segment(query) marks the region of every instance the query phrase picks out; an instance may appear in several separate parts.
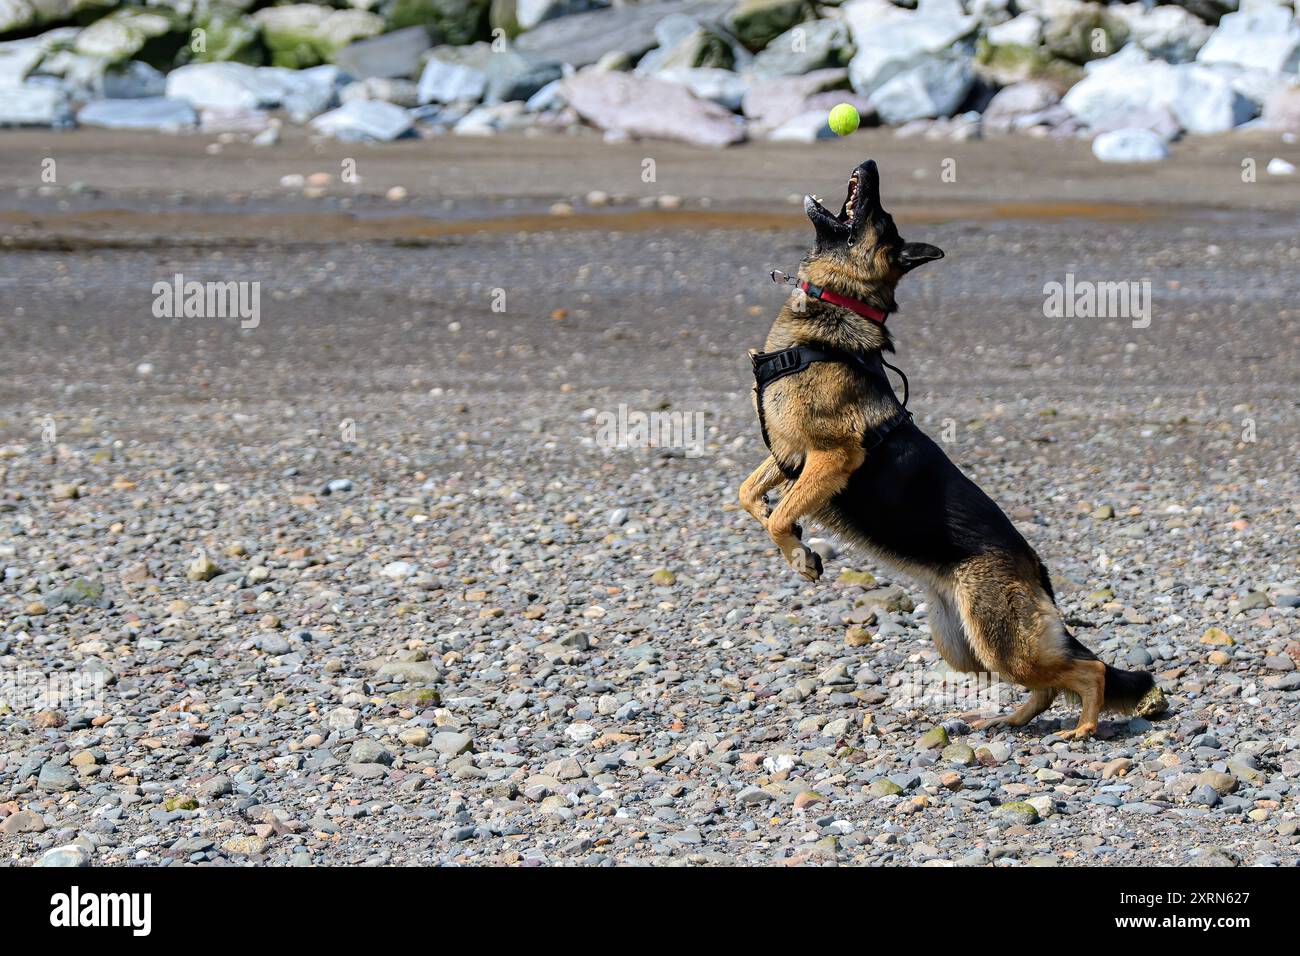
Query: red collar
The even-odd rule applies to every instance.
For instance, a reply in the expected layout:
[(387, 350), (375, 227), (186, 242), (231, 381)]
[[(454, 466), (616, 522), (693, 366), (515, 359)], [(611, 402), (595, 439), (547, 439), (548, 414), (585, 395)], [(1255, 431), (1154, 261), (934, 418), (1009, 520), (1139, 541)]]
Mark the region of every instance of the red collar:
[(774, 282), (793, 284), (807, 295), (825, 302), (848, 309), (880, 325), (884, 325), (888, 316), (887, 312), (878, 309), (860, 300), (839, 294), (805, 280), (797, 279), (777, 270), (773, 270), (771, 276)]
[(797, 285), (805, 294), (823, 301), (846, 308), (880, 325), (885, 325), (888, 314), (860, 300), (844, 296), (811, 283), (805, 280), (799, 280)]

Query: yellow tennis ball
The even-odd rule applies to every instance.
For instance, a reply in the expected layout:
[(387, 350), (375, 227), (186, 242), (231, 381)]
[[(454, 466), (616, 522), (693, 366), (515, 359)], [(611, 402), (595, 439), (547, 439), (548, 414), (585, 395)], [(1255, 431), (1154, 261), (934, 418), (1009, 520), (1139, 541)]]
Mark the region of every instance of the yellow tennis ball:
[(843, 136), (853, 133), (860, 125), (860, 116), (856, 108), (848, 103), (840, 103), (833, 107), (829, 113), (828, 124), (831, 130), (839, 136)]

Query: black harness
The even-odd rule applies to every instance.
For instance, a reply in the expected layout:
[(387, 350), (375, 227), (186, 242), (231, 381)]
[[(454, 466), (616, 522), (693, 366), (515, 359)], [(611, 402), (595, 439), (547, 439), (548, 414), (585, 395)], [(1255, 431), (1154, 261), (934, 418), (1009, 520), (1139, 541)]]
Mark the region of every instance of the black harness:
[[(763, 441), (771, 452), (771, 445), (766, 424), (763, 401), (765, 387), (781, 378), (801, 372), (816, 362), (836, 362), (848, 365), (870, 377), (878, 376), (883, 379), (891, 395), (893, 391), (881, 366), (894, 370), (903, 380), (904, 396), (895, 413), (878, 426), (867, 429), (862, 438), (862, 447), (870, 452), (882, 445), (897, 427), (913, 418), (906, 408), (909, 397), (909, 385), (905, 374), (882, 358), (879, 352), (872, 353), (870, 358), (859, 353), (828, 346), (797, 346), (770, 353), (752, 353), (751, 357), (756, 383), (756, 404)], [(799, 472), (793, 472), (778, 460), (777, 465), (788, 480), (794, 480)]]

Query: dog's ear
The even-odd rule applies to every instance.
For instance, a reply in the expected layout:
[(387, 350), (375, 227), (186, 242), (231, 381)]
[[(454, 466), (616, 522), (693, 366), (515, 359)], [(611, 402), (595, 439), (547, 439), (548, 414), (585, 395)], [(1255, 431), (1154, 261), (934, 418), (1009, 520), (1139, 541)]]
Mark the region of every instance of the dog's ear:
[(904, 244), (899, 254), (899, 259), (905, 274), (926, 262), (943, 258), (944, 252), (934, 245), (918, 242), (909, 242)]

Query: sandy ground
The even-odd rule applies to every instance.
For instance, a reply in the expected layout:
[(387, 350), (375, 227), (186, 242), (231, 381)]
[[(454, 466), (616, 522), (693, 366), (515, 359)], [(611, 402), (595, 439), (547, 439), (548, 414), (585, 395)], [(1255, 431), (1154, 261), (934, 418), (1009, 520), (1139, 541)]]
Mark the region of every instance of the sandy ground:
[[(870, 132), (816, 147), (750, 145), (719, 154), (658, 143), (608, 146), (586, 138), (443, 139), (368, 147), (291, 140), (271, 150), (186, 138), (83, 132), (0, 134), (0, 568), (0, 657), (11, 670), (103, 666), (116, 675), (105, 700), (40, 721), (29, 711), (0, 712), (0, 812), (38, 814), (42, 825), (0, 836), (0, 856), (22, 864), (75, 839), (95, 862), (495, 862), (1188, 863), (1219, 847), (1218, 861), (1294, 863), (1298, 696), (1286, 682), (1296, 655), (1295, 560), (1300, 180), (1265, 176), (1267, 159), (1297, 151), (1262, 133), (1180, 143), (1167, 164), (1105, 168), (1080, 144), (1020, 139), (949, 145)], [(1100, 740), (1066, 745), (1049, 734), (1072, 717), (1064, 706), (1019, 733), (972, 735), (950, 707), (897, 703), (903, 673), (935, 665), (920, 595), (905, 578), (843, 553), (816, 587), (795, 580), (734, 501), (735, 487), (761, 457), (744, 349), (759, 345), (782, 297), (765, 272), (795, 266), (811, 233), (794, 200), (807, 190), (838, 199), (844, 175), (869, 154), (882, 164), (885, 199), (907, 234), (948, 252), (904, 283), (892, 325), (918, 419), (1009, 513), (1047, 560), (1082, 639), (1109, 659), (1151, 660), (1176, 708), (1156, 729), (1113, 722)], [(595, 416), (623, 407), (702, 414), (708, 434), (700, 457), (600, 448)], [(261, 320), (154, 317), (152, 285), (179, 272), (188, 279), (260, 282)], [(1066, 277), (1151, 283), (1152, 319), (1044, 317), (1043, 284)], [(104, 583), (112, 608), (60, 605), (48, 595), (77, 576)], [(335, 173), (351, 158), (361, 179), (310, 195), (278, 184), (285, 174)], [(952, 742), (995, 749), (977, 760), (925, 751), (917, 738), (942, 721)], [(184, 578), (196, 549), (215, 556), (227, 575), (205, 584)], [(1051, 808), (1030, 822), (998, 808), (1045, 795)], [(1212, 772), (1234, 776), (1232, 793), (1197, 801)], [(398, 696), (413, 683), (437, 688), (443, 709)], [(877, 636), (867, 648), (845, 644), (845, 628), (864, 620)], [(841, 569), (873, 571), (877, 587), (836, 581)], [(416, 677), (375, 669), (391, 659), (424, 666)], [(1233, 646), (1200, 643), (1211, 625), (1233, 635)], [(1260, 182), (1241, 182), (1247, 157), (1259, 161)], [(44, 158), (56, 160), (57, 184), (40, 183)], [(383, 572), (394, 561), (413, 565), (409, 581)]]

